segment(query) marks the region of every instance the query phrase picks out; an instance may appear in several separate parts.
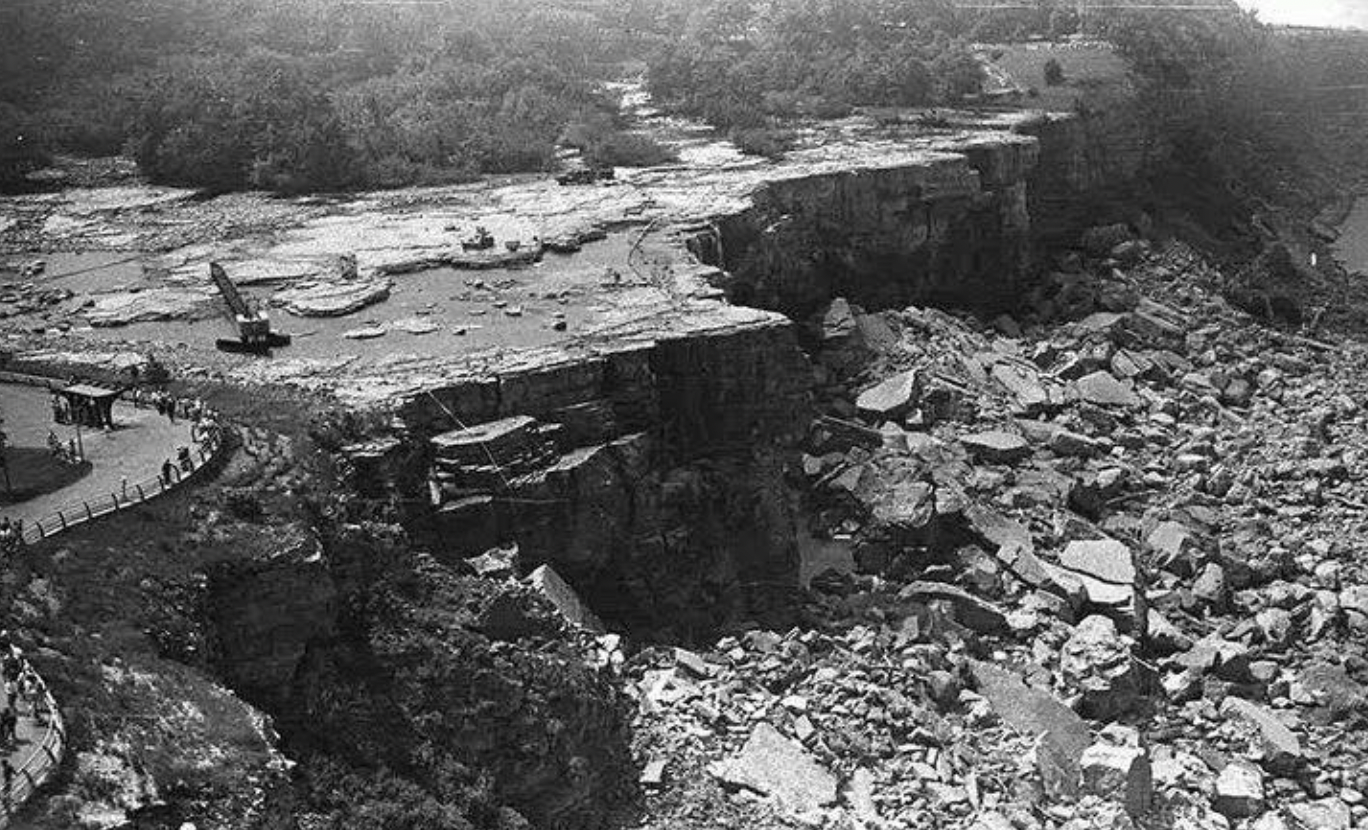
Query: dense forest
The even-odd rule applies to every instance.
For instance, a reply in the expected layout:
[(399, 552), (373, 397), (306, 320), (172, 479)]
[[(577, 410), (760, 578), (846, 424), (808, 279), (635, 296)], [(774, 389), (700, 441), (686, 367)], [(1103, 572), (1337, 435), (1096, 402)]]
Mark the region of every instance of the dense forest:
[(767, 116), (840, 112), (853, 105), (950, 101), (976, 89), (979, 73), (960, 36), (969, 33), (945, 0), (718, 0), (695, 4), (669, 0), (469, 0), (458, 3), (355, 3), (327, 0), (8, 0), (0, 9), (0, 176), (12, 184), (55, 152), (89, 155), (129, 153), (153, 181), (222, 189), (257, 188), (304, 191), (461, 180), (482, 173), (547, 170), (554, 165), (557, 143), (580, 147), (590, 163), (650, 164), (668, 157), (648, 140), (622, 132), (602, 83), (650, 67), (651, 84), (659, 95), (724, 127), (759, 127)]
[(384, 186), (465, 178), (477, 173), (547, 169), (567, 126), (589, 154), (651, 154), (651, 148), (616, 136), (612, 104), (596, 91), (663, 21), (658, 1), (547, 4), (533, 0), (465, 0), (459, 3), (361, 4), (324, 0), (9, 0), (0, 6), (0, 174), (12, 179), (56, 151), (83, 154), (130, 153), (153, 180), (226, 189), (256, 187), (290, 191)]
[[(590, 165), (646, 165), (668, 161), (670, 153), (647, 138), (626, 131), (604, 82), (644, 73), (656, 101), (724, 129), (746, 152), (779, 153), (792, 118), (841, 116), (858, 107), (960, 104), (978, 93), (984, 72), (968, 46), (973, 42), (1062, 37), (1080, 30), (1075, 4), (1036, 0), (1035, 8), (967, 11), (951, 0), (486, 0), (362, 3), (329, 0), (8, 0), (0, 5), (0, 186), (15, 186), (55, 154), (131, 156), (151, 181), (224, 190), (251, 188), (303, 192), (461, 181), (481, 174), (551, 170), (560, 146), (577, 147)], [(1253, 120), (1275, 98), (1284, 113), (1307, 105), (1291, 91), (1304, 82), (1293, 61), (1278, 58), (1262, 27), (1241, 14), (1113, 13), (1081, 27), (1118, 42), (1147, 94), (1147, 106), (1198, 145), (1219, 146), (1230, 155), (1261, 153), (1265, 133), (1296, 141), (1295, 132)]]

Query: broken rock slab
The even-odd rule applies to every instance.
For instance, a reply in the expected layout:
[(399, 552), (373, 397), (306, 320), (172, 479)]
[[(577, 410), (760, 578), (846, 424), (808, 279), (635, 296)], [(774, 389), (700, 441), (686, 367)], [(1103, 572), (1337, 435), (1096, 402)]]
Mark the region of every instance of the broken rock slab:
[(1294, 821), (1294, 826), (1302, 830), (1350, 830), (1353, 820), (1351, 808), (1336, 796), (1317, 801), (1288, 805), (1287, 811)]
[(1127, 385), (1118, 380), (1107, 371), (1099, 370), (1076, 380), (1074, 386), (1080, 399), (1098, 406), (1120, 408), (1140, 408), (1144, 403), (1137, 394)]
[(1048, 407), (1055, 402), (1037, 372), (1014, 363), (1000, 362), (993, 365), (990, 371), (990, 376), (1009, 392), (1014, 400), (1016, 411), (1029, 414), (1038, 412)]
[(1009, 465), (1030, 457), (1032, 451), (1029, 443), (1022, 436), (1002, 431), (989, 431), (959, 437), (960, 443), (975, 457), (987, 463)]
[(1135, 818), (1150, 811), (1153, 799), (1153, 774), (1147, 751), (1142, 746), (1118, 745), (1108, 741), (1099, 741), (1086, 749), (1080, 761), (1084, 792), (1121, 804), (1127, 813)]
[(983, 634), (1002, 634), (1010, 631), (1006, 615), (999, 607), (955, 586), (943, 583), (919, 581), (908, 585), (899, 592), (902, 599), (941, 600), (948, 602), (952, 607), (956, 621), (973, 631)]
[(210, 293), (193, 289), (160, 288), (133, 292), (121, 293), (100, 297), (86, 313), (87, 318), (93, 327), (113, 327), (143, 322), (162, 321), (189, 317), (212, 302), (215, 298)]
[(428, 318), (420, 316), (414, 316), (397, 320), (391, 323), (393, 328), (414, 335), (423, 335), (435, 332), (439, 329), (438, 325)]
[(1225, 699), (1221, 707), (1221, 713), (1227, 717), (1238, 717), (1255, 727), (1259, 733), (1264, 766), (1273, 773), (1286, 774), (1293, 772), (1304, 761), (1304, 754), (1299, 739), (1272, 711), (1244, 699), (1232, 696)]
[(1137, 589), (1138, 572), (1133, 553), (1127, 545), (1115, 539), (1071, 541), (1060, 556), (1060, 567), (1048, 567), (1051, 577), (1067, 590), (1071, 585), (1078, 585), (1088, 603), (1105, 611), (1127, 630), (1141, 635), (1145, 628), (1145, 605), (1143, 593)]
[(1241, 761), (1229, 763), (1222, 771), (1216, 779), (1213, 805), (1216, 811), (1232, 819), (1255, 817), (1265, 810), (1265, 795), (1263, 777), (1257, 767)]
[(345, 316), (388, 298), (394, 284), (388, 279), (336, 282), (321, 282), (281, 290), (272, 297), (272, 303), (297, 316), (308, 317), (328, 317)]
[(1196, 566), (1196, 560), (1200, 553), (1198, 541), (1193, 531), (1184, 524), (1174, 521), (1165, 521), (1157, 525), (1147, 538), (1147, 543), (1156, 554), (1158, 566), (1182, 576), (1194, 573)]
[(728, 759), (712, 765), (712, 773), (726, 785), (750, 790), (771, 798), (785, 811), (796, 814), (805, 813), (831, 805), (837, 800), (837, 778), (799, 744), (785, 737), (766, 721), (755, 726), (740, 752)]
[(1092, 741), (1088, 726), (1079, 715), (1048, 692), (1025, 684), (1016, 673), (979, 661), (970, 661), (970, 669), (981, 695), (986, 699), (993, 710), (1007, 725), (1022, 733), (1042, 736), (1037, 752), (1037, 761), (1046, 792), (1052, 796), (1077, 796), (1079, 786), (1081, 757)]
[(914, 371), (906, 371), (898, 374), (861, 393), (857, 398), (856, 405), (862, 414), (879, 421), (895, 419), (908, 411), (916, 400), (917, 376)]
[(603, 624), (591, 610), (584, 604), (571, 586), (567, 583), (548, 565), (540, 565), (527, 578), (528, 584), (548, 599), (568, 622), (595, 634), (604, 634), (606, 630)]
[(360, 327), (344, 331), (341, 336), (346, 339), (359, 340), (375, 339), (386, 335), (388, 330), (386, 326), (376, 323), (372, 323)]

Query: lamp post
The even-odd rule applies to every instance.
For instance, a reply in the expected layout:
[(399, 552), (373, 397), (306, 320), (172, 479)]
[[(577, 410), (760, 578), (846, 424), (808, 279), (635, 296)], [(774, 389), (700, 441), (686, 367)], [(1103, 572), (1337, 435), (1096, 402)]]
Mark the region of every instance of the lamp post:
[(81, 430), (81, 420), (79, 412), (73, 406), (73, 421), (75, 428), (79, 458), (82, 462), (84, 459), (84, 451)]

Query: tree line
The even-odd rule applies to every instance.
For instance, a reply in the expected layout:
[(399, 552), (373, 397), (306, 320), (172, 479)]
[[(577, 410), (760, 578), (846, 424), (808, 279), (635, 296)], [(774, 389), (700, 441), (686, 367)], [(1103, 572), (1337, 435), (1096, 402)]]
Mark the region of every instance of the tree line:
[(554, 164), (556, 144), (571, 126), (589, 158), (659, 157), (659, 150), (622, 136), (613, 102), (599, 87), (649, 36), (657, 0), (553, 4), (529, 0), (468, 0), (447, 4), (358, 4), (332, 0), (111, 0), (9, 0), (0, 6), (0, 178), (12, 184), (55, 152), (95, 155), (129, 153), (153, 181), (218, 189), (260, 188), (293, 192), (455, 181), (483, 173), (546, 170)]

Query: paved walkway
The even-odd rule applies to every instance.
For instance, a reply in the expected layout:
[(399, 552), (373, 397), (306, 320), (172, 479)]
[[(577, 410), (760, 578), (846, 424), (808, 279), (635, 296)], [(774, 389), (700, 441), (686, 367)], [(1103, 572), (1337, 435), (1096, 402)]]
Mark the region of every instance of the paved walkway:
[[(24, 521), (26, 525), (55, 515), (58, 510), (80, 506), (83, 501), (109, 498), (111, 494), (120, 494), (125, 476), (131, 489), (134, 483), (154, 478), (160, 474), (162, 463), (170, 457), (174, 462), (177, 447), (192, 447), (189, 422), (178, 418), (174, 424), (151, 408), (139, 409), (125, 403), (116, 403), (113, 412), (116, 429), (106, 432), (83, 427), (80, 431), (86, 457), (92, 464), (92, 472), (64, 488), (17, 504), (0, 507), (0, 515)], [(5, 419), (4, 427), (12, 446), (46, 448), (49, 429), (55, 431), (63, 443), (77, 434), (74, 426), (53, 424), (50, 393), (42, 388), (22, 385), (0, 384), (0, 409)]]
[[(12, 801), (10, 805), (0, 804), (0, 829), (7, 825), (10, 813), (17, 812), (31, 793), (34, 785), (46, 779), (48, 772), (60, 760), (51, 755), (44, 746), (44, 741), (48, 736), (48, 723), (37, 720), (29, 709), (27, 703), (20, 703), (20, 711), (28, 714), (20, 714), (16, 731), (18, 740), (15, 746), (8, 754), (8, 760), (16, 772)], [(4, 783), (0, 782), (0, 791)]]

